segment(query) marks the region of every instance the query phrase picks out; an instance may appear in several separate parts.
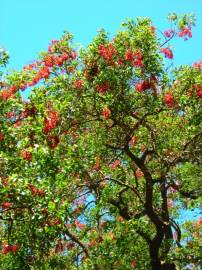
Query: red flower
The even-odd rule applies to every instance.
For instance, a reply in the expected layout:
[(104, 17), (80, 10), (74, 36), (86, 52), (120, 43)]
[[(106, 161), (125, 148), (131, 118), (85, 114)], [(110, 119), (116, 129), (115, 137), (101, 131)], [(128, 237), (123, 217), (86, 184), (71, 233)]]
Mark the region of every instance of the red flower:
[(193, 65), (194, 68), (198, 69), (202, 69), (202, 59), (201, 61), (195, 62)]
[(45, 192), (41, 189), (38, 188), (31, 184), (28, 184), (28, 187), (31, 192), (34, 196), (44, 196), (45, 194)]
[(76, 59), (78, 55), (76, 51), (71, 51), (69, 54), (70, 58), (73, 60), (75, 60)]
[(167, 92), (164, 96), (164, 100), (165, 104), (169, 107), (173, 107), (175, 104), (174, 98), (172, 93), (170, 91), (168, 94)]
[(196, 84), (193, 85), (193, 86), (196, 91), (196, 95), (200, 98), (202, 98), (202, 85)]
[(54, 61), (55, 63), (54, 58), (54, 56), (52, 55), (47, 55), (44, 59), (44, 63), (46, 67), (53, 67), (54, 65)]
[(202, 225), (202, 217), (200, 217), (199, 221), (199, 225)]
[(163, 48), (159, 51), (164, 54), (166, 58), (173, 59), (173, 53), (171, 49), (169, 48)]
[(149, 82), (145, 81), (142, 82), (138, 83), (135, 85), (135, 87), (136, 91), (141, 92), (145, 91), (145, 90), (150, 88), (151, 86)]
[(75, 220), (75, 224), (77, 228), (82, 230), (83, 228), (84, 230), (85, 224), (81, 223), (79, 220)]
[(111, 113), (110, 109), (108, 108), (104, 108), (102, 112), (103, 117), (106, 119), (108, 119), (110, 117)]
[(2, 244), (2, 254), (5, 255), (10, 252), (16, 252), (20, 249), (20, 245), (9, 245), (4, 242)]
[(110, 61), (114, 55), (115, 55), (116, 51), (113, 45), (114, 44), (109, 43), (111, 44), (106, 45), (100, 44), (98, 48), (98, 52), (100, 56), (102, 56), (105, 60)]
[(180, 32), (179, 30), (178, 35), (180, 37), (184, 37), (184, 40), (188, 40), (187, 39), (192, 37), (192, 32), (190, 28), (186, 27), (187, 28), (183, 28)]
[(172, 37), (173, 33), (174, 35), (174, 30), (173, 29), (169, 29), (165, 31), (164, 30), (164, 35), (168, 38)]
[(5, 101), (6, 101), (12, 96), (12, 92), (10, 92), (10, 91), (6, 89), (2, 89), (2, 91), (0, 93), (0, 97)]
[(21, 155), (22, 158), (28, 161), (31, 161), (32, 159), (32, 153), (29, 151), (25, 149), (26, 150), (22, 150), (20, 155)]
[(15, 128), (20, 127), (22, 123), (22, 121), (18, 119), (18, 121), (17, 119), (13, 126)]
[(112, 169), (116, 169), (120, 164), (120, 159), (119, 161), (118, 159), (114, 161), (110, 166)]
[(129, 146), (135, 146), (133, 145), (137, 142), (138, 138), (137, 136), (133, 136), (129, 142)]
[(78, 89), (79, 90), (83, 88), (84, 84), (83, 80), (79, 79), (81, 80), (76, 80), (74, 83), (74, 88)]
[(196, 95), (200, 98), (202, 98), (202, 89), (198, 91), (197, 91)]
[(95, 161), (96, 161), (94, 166), (93, 167), (94, 170), (99, 171), (101, 167), (100, 162), (100, 158), (101, 157), (97, 156)]
[(57, 135), (53, 136), (49, 135), (47, 137), (49, 147), (52, 148), (58, 147), (57, 146), (60, 142), (60, 140), (58, 136)]
[(136, 268), (137, 264), (136, 260), (133, 260), (131, 263), (131, 267), (134, 268)]
[(143, 172), (139, 169), (138, 168), (135, 172), (135, 177), (138, 179), (144, 176)]
[(1, 205), (2, 209), (10, 209), (8, 208), (12, 207), (13, 203), (9, 202), (3, 202)]
[(130, 61), (132, 61), (133, 60), (135, 56), (135, 52), (134, 52), (130, 49), (128, 49), (125, 53), (125, 57), (124, 55), (125, 60)]
[(44, 127), (43, 132), (44, 134), (48, 134), (50, 131), (56, 127), (59, 120), (59, 117), (58, 112), (54, 111), (49, 111), (48, 116), (45, 118), (44, 123)]
[(68, 60), (69, 58), (68, 54), (64, 52), (61, 57), (62, 57), (62, 58), (64, 62)]
[(13, 94), (15, 94), (17, 92), (18, 88), (19, 87), (15, 85), (11, 85), (9, 89), (9, 91)]
[(152, 26), (150, 28), (151, 33), (154, 35), (156, 34), (156, 27)]
[(103, 94), (109, 90), (109, 85), (106, 81), (105, 83), (97, 85), (96, 88), (97, 92), (101, 93), (102, 94)]
[(0, 132), (0, 141), (3, 141), (4, 139), (4, 134)]

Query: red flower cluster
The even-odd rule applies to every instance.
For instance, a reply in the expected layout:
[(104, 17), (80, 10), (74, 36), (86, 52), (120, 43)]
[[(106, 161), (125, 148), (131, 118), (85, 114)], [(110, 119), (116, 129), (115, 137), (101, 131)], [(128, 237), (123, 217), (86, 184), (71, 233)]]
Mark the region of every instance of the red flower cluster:
[(138, 179), (144, 176), (143, 172), (139, 169), (138, 168), (135, 172), (135, 177)]
[(110, 61), (114, 55), (115, 55), (116, 51), (113, 44), (109, 43), (111, 44), (106, 45), (100, 44), (98, 48), (98, 52), (100, 56), (102, 56), (105, 60)]
[(6, 89), (2, 89), (2, 91), (0, 93), (0, 97), (5, 101), (9, 99), (12, 95), (12, 91), (11, 93), (10, 91)]
[(142, 92), (150, 88), (151, 86), (151, 84), (147, 81), (142, 81), (144, 82), (137, 83), (135, 86), (136, 91), (141, 92)]
[(84, 81), (80, 79), (81, 80), (77, 80), (75, 81), (73, 87), (74, 85), (74, 88), (79, 90), (83, 88), (84, 84)]
[(44, 196), (45, 194), (45, 192), (41, 189), (38, 188), (31, 184), (28, 184), (28, 187), (31, 192), (34, 196)]
[(106, 82), (101, 84), (100, 84), (96, 86), (97, 93), (98, 92), (102, 94), (106, 93), (109, 89), (109, 85), (108, 82)]
[(119, 161), (118, 159), (114, 161), (110, 166), (112, 169), (116, 169), (120, 164), (120, 159)]
[(0, 141), (3, 141), (4, 139), (4, 134), (0, 132)]
[(111, 113), (110, 109), (108, 108), (104, 108), (102, 112), (103, 117), (106, 119), (108, 119), (110, 117)]
[(49, 55), (45, 56), (44, 61), (44, 63), (46, 67), (61, 66), (63, 65), (65, 61), (69, 60), (70, 56), (66, 53), (64, 53), (60, 56), (54, 55)]
[(20, 249), (20, 245), (9, 245), (4, 242), (2, 244), (2, 254), (5, 255), (10, 252), (16, 252)]
[(2, 209), (10, 209), (8, 208), (12, 207), (13, 203), (9, 202), (3, 202), (1, 205)]
[(196, 90), (196, 95), (200, 98), (202, 98), (202, 85), (199, 85), (195, 84), (194, 87)]
[(188, 40), (187, 39), (192, 37), (192, 32), (190, 28), (186, 27), (187, 28), (183, 28), (180, 32), (179, 30), (178, 35), (180, 37), (184, 37), (184, 40)]
[(50, 71), (49, 67), (45, 67), (47, 66), (43, 67), (39, 69), (37, 74), (29, 84), (29, 86), (33, 86), (38, 83), (41, 79), (48, 79), (50, 75)]
[(202, 59), (201, 61), (195, 62), (193, 65), (193, 67), (200, 70), (201, 68), (202, 70)]
[(75, 225), (78, 229), (82, 229), (81, 230), (85, 228), (85, 224), (81, 223), (79, 220), (75, 220)]
[(25, 106), (25, 110), (20, 114), (20, 118), (22, 119), (27, 118), (27, 117), (35, 114), (36, 112), (37, 111), (35, 106), (34, 105), (30, 106), (29, 105), (29, 104)]
[(138, 138), (137, 136), (133, 136), (129, 142), (129, 146), (132, 146), (130, 147), (135, 146), (133, 145), (137, 142)]
[(125, 57), (124, 55), (125, 60), (129, 61), (133, 61), (133, 66), (138, 67), (143, 67), (144, 63), (143, 65), (143, 57), (141, 52), (140, 51), (134, 52), (132, 50), (128, 49), (125, 53)]
[(22, 158), (28, 161), (31, 161), (32, 159), (32, 153), (29, 151), (25, 149), (26, 150), (22, 150), (20, 155), (21, 155)]
[(48, 135), (47, 138), (48, 143), (49, 147), (53, 149), (53, 148), (57, 147), (57, 146), (60, 142), (60, 140), (58, 136), (56, 135)]
[(164, 99), (165, 104), (169, 107), (173, 107), (175, 105), (175, 101), (172, 93), (170, 92), (169, 92), (165, 94), (163, 99)]
[(125, 57), (124, 55), (125, 60), (130, 61), (132, 61), (133, 60), (135, 56), (135, 52), (134, 52), (130, 49), (128, 49), (125, 53)]
[(169, 29), (165, 31), (164, 30), (164, 35), (168, 38), (172, 37), (174, 34), (175, 33), (173, 29)]
[(56, 127), (59, 120), (59, 117), (58, 112), (54, 111), (49, 111), (48, 114), (49, 115), (45, 118), (44, 123), (43, 133), (46, 134), (47, 134), (53, 129)]
[(166, 58), (173, 59), (173, 53), (171, 49), (169, 48), (163, 48), (159, 51), (164, 54)]
[(131, 267), (134, 268), (136, 268), (137, 264), (136, 260), (133, 260), (131, 263)]
[(10, 111), (6, 113), (6, 118), (9, 119), (13, 117), (15, 117), (15, 112)]

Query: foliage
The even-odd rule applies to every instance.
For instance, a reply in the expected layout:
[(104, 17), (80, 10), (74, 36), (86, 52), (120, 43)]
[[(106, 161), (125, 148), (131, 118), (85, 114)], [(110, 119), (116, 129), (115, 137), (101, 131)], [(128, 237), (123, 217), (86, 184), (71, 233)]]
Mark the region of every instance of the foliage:
[[(2, 251), (0, 257), (1, 269), (98, 269), (140, 269), (200, 269), (202, 263), (201, 250), (201, 220), (177, 224), (181, 209), (200, 208), (202, 203), (201, 175), (202, 139), (201, 125), (202, 115), (202, 63), (198, 62), (191, 66), (182, 66), (171, 71), (167, 69), (168, 61), (172, 61), (173, 53), (168, 44), (177, 35), (186, 39), (191, 38), (191, 29), (194, 23), (193, 17), (172, 15), (170, 19), (174, 22), (173, 28), (166, 31), (161, 38), (149, 19), (138, 18), (136, 22), (129, 20), (123, 23), (122, 28), (111, 41), (105, 30), (101, 30), (87, 48), (76, 51), (72, 45), (72, 35), (66, 31), (61, 39), (52, 41), (47, 52), (41, 52), (39, 60), (22, 69), (8, 75), (1, 81), (0, 102), (0, 169), (1, 188), (0, 199), (1, 241)], [(24, 101), (21, 92), (28, 88), (32, 89), (29, 99)], [(163, 56), (168, 58), (165, 63)]]

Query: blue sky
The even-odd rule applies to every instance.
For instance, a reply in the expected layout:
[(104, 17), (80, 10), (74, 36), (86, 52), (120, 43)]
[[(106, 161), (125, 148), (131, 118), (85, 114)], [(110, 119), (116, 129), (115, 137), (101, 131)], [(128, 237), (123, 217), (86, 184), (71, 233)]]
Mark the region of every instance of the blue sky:
[(59, 38), (65, 29), (73, 33), (76, 43), (87, 45), (96, 34), (97, 29), (104, 27), (108, 32), (115, 33), (118, 29), (122, 21), (127, 17), (134, 18), (138, 16), (144, 16), (151, 17), (155, 25), (162, 30), (170, 27), (165, 18), (169, 12), (184, 13), (195, 12), (197, 19), (197, 25), (193, 32), (193, 38), (186, 42), (180, 40), (174, 43), (175, 62), (177, 65), (186, 63), (191, 64), (195, 61), (202, 58), (202, 0), (121, 0), (104, 0), (100, 1), (90, 0), (83, 1), (83, 0), (72, 1), (66, 0), (0, 0), (0, 45), (6, 48), (10, 53), (11, 58), (10, 63), (10, 67), (17, 69), (21, 69), (23, 65), (31, 62), (37, 58), (37, 53), (46, 49), (50, 40)]

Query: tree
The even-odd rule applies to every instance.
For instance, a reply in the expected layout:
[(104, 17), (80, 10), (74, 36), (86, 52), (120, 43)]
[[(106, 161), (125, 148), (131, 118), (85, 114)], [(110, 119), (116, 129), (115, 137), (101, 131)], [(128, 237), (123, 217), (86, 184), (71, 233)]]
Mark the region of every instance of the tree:
[[(186, 65), (170, 70), (164, 56), (170, 61), (174, 55), (168, 43), (177, 35), (186, 39), (192, 37), (191, 28), (194, 24), (193, 16), (172, 14), (168, 17), (173, 24), (172, 28), (162, 33), (164, 40), (157, 35), (157, 31), (149, 19), (138, 18), (136, 22), (128, 19), (112, 41), (104, 30), (100, 30), (97, 36), (86, 49), (82, 48), (77, 52), (72, 45), (72, 35), (66, 31), (61, 39), (52, 41), (47, 52), (42, 52), (39, 60), (25, 67), (20, 71), (9, 74), (1, 81), (0, 102), (0, 136), (1, 220), (2, 250), (0, 258), (1, 269), (142, 269), (162, 270), (167, 269), (201, 269), (201, 219), (180, 224), (177, 222), (181, 209), (200, 208), (202, 201), (202, 191), (200, 181), (202, 174), (202, 139), (201, 123), (202, 117), (202, 62), (198, 62), (191, 66)], [(24, 100), (20, 93), (27, 88), (32, 89), (28, 100)]]

